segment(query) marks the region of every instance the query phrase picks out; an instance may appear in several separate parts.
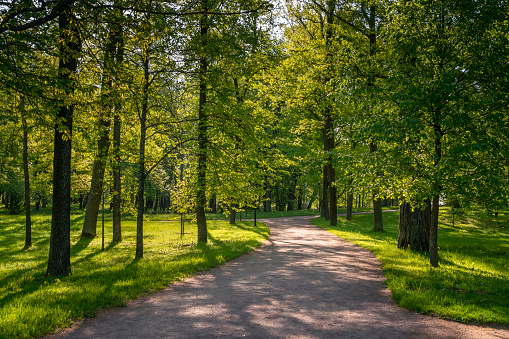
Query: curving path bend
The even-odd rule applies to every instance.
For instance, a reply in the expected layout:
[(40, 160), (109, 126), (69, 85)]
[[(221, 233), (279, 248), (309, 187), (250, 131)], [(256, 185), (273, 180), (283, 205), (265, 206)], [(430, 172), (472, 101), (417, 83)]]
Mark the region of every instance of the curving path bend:
[(209, 271), (200, 273), (183, 282), (172, 285), (163, 290), (129, 303), (127, 307), (104, 311), (95, 318), (82, 321), (68, 329), (51, 337), (80, 338), (215, 338), (219, 337), (278, 338), (509, 338), (509, 330), (466, 325), (412, 313), (397, 306), (390, 298), (390, 291), (385, 287), (380, 262), (368, 251), (360, 248), (310, 224), (311, 217), (293, 217), (262, 220), (271, 228), (271, 236), (261, 248)]

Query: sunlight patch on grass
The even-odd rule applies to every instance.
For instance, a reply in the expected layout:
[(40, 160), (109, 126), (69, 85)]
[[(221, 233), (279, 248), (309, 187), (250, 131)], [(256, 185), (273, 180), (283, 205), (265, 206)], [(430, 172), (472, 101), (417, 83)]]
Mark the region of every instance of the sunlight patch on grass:
[(111, 221), (106, 222), (105, 251), (101, 251), (101, 236), (91, 239), (80, 239), (82, 217), (74, 214), (71, 229), (71, 255), (72, 275), (58, 278), (44, 276), (46, 269), (49, 246), (50, 215), (34, 215), (33, 236), (34, 247), (22, 251), (24, 243), (23, 217), (1, 215), (0, 220), (0, 338), (21, 338), (41, 336), (49, 333), (57, 327), (66, 327), (75, 319), (94, 316), (100, 309), (115, 306), (123, 306), (127, 301), (163, 288), (173, 282), (179, 281), (200, 271), (212, 268), (252, 250), (262, 244), (269, 234), (268, 228), (260, 222), (256, 228), (252, 222), (238, 222), (235, 226), (223, 221), (208, 221), (209, 243), (197, 245), (197, 226), (186, 221), (185, 234), (180, 236), (180, 222), (172, 221), (164, 222), (153, 220), (144, 223), (144, 259), (134, 261), (136, 221), (126, 221), (122, 223), (123, 242), (113, 243)]
[(456, 219), (454, 228), (451, 218), (446, 209), (442, 209), (439, 233), (439, 247), (440, 267), (432, 268), (429, 263), (428, 253), (420, 253), (409, 250), (397, 250), (398, 222), (398, 212), (384, 213), (384, 232), (373, 232), (373, 215), (355, 215), (352, 221), (346, 221), (344, 217), (338, 218), (338, 227), (329, 227), (326, 221), (320, 218), (311, 220), (317, 225), (344, 239), (370, 250), (382, 262), (388, 288), (392, 291), (393, 298), (400, 306), (423, 313), (464, 322), (472, 322), (484, 324), (492, 323), (509, 325), (509, 255), (508, 251), (509, 233), (506, 231), (509, 217), (503, 214), (494, 221), (486, 220), (482, 222), (484, 216), (479, 213), (471, 213), (460, 220)]

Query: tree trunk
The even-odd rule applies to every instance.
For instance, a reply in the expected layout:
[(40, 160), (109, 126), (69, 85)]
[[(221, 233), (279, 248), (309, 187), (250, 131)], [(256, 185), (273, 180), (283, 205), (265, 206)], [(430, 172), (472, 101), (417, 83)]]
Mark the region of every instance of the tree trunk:
[[(46, 276), (62, 276), (71, 274), (70, 251), (70, 215), (71, 193), (71, 150), (73, 111), (73, 105), (68, 103), (61, 103), (57, 115), (57, 121), (55, 125), (53, 171), (53, 203), (49, 255)], [(65, 94), (65, 100), (71, 98), (74, 92), (74, 82), (73, 77), (77, 70), (77, 64), (79, 49), (79, 34), (76, 27), (73, 23), (70, 6), (63, 0), (59, 15), (59, 27), (60, 37), (58, 78)]]
[[(374, 222), (374, 231), (383, 231), (383, 223), (382, 208), (381, 199), (377, 198), (378, 191), (375, 189), (373, 192), (373, 200)], [(370, 144), (370, 153), (375, 153), (377, 150), (377, 145), (372, 142)]]
[(272, 210), (271, 206), (272, 200), (271, 202), (272, 196), (272, 194), (270, 181), (269, 177), (266, 177), (266, 182), (265, 199), (266, 199), (264, 203), (264, 212), (271, 212)]
[(416, 207), (412, 210), (410, 203), (404, 202), (400, 205), (399, 218), (398, 248), (405, 249), (409, 247), (415, 251), (429, 251), (429, 240), (426, 232), (424, 212), (418, 207)]
[[(334, 119), (330, 103), (326, 103), (324, 111), (324, 123), (323, 134), (324, 150), (326, 154), (326, 171), (328, 186), (328, 196), (329, 204), (328, 208), (329, 216), (329, 224), (333, 226), (337, 225), (337, 191), (335, 179), (335, 171), (331, 152), (335, 149), (334, 130)], [(328, 0), (327, 3), (326, 19), (325, 34), (326, 59), (327, 67), (324, 85), (329, 83), (333, 76), (332, 72), (334, 66), (332, 46), (335, 40), (333, 27), (336, 16), (335, 12), (336, 6), (336, 2), (333, 0)], [(324, 194), (324, 202), (326, 200)]]
[(113, 159), (112, 163), (113, 181), (112, 211), (113, 225), (113, 241), (122, 241), (121, 222), (121, 171), (120, 164), (121, 160), (120, 155), (121, 126), (120, 116), (117, 113), (114, 117), (113, 140)]
[(231, 224), (235, 224), (236, 222), (236, 209), (238, 209), (239, 205), (240, 204), (231, 204), (230, 206), (229, 223)]
[(149, 72), (150, 71), (148, 50), (144, 49), (143, 61), (144, 75), (144, 79), (141, 115), (140, 118), (140, 141), (138, 165), (138, 188), (136, 197), (137, 211), (137, 226), (136, 249), (135, 258), (139, 259), (143, 258), (144, 251), (143, 246), (143, 218), (145, 209), (144, 202), (145, 204), (144, 195), (146, 174), (145, 171), (145, 154), (146, 132), (146, 123), (148, 111), (148, 92), (150, 83), (149, 82)]
[(99, 128), (99, 138), (97, 142), (97, 155), (94, 161), (92, 176), (86, 211), (83, 225), (82, 236), (87, 237), (95, 237), (97, 232), (97, 221), (104, 184), (104, 176), (110, 143), (109, 133), (111, 122), (111, 114), (113, 106), (112, 86), (113, 84), (113, 74), (117, 44), (117, 39), (114, 28), (110, 26), (110, 32), (108, 41), (105, 47), (102, 83), (101, 88), (101, 98)]
[[(124, 60), (124, 39), (122, 27), (120, 23), (115, 23), (112, 28), (112, 33), (116, 45), (114, 81), (114, 87), (115, 91), (113, 94), (114, 98), (114, 112), (113, 141), (112, 160), (113, 184), (112, 213), (113, 241), (122, 241), (121, 222), (121, 203), (122, 199), (121, 184), (121, 159), (120, 154), (121, 132), (121, 118), (122, 102), (120, 97), (119, 88), (121, 84), (120, 74)], [(118, 17), (122, 16), (122, 11), (118, 9), (117, 13)], [(115, 0), (113, 4), (118, 5), (119, 0)]]
[(325, 220), (329, 220), (330, 217), (329, 212), (329, 207), (328, 209), (329, 203), (328, 194), (329, 188), (329, 184), (327, 172), (327, 168), (325, 165), (323, 168), (323, 179), (322, 192), (321, 209), (320, 216), (325, 218)]
[(303, 190), (302, 186), (299, 186), (298, 193), (298, 197), (297, 208), (298, 210), (302, 210), (303, 208)]
[[(25, 214), (26, 218), (25, 247), (26, 249), (32, 245), (31, 229), (31, 208), (30, 203), (31, 199), (30, 188), (30, 181), (28, 161), (28, 128), (26, 120), (23, 116), (22, 118), (23, 130), (23, 161), (24, 183)], [(24, 96), (21, 99), (21, 105), (24, 105)], [(24, 107), (22, 107), (21, 114), (24, 114)]]
[(438, 227), (439, 205), (439, 201), (440, 195), (436, 193), (433, 197), (431, 212), (430, 236), (429, 240), (430, 260), (430, 264), (434, 267), (438, 267), (438, 236), (437, 238), (438, 232)]
[[(209, 26), (207, 14), (202, 14), (200, 18), (200, 35), (202, 39), (202, 51), (199, 60), (199, 95), (198, 118), (198, 154), (197, 177), (196, 188), (197, 192), (196, 203), (196, 216), (198, 232), (198, 243), (202, 242), (207, 243), (207, 226), (205, 213), (206, 199), (206, 179), (208, 138), (207, 135), (207, 116), (205, 108), (207, 101), (207, 87), (206, 74), (208, 70), (208, 62), (206, 53), (208, 29)], [(203, 11), (208, 11), (208, 5), (206, 0), (202, 0)]]
[(424, 200), (424, 202), (426, 206), (423, 212), (424, 224), (425, 229), (428, 241), (429, 242), (430, 237), (431, 217), (432, 206), (431, 205), (431, 199), (428, 198)]
[(293, 211), (295, 202), (296, 194), (297, 180), (297, 176), (295, 171), (292, 172), (290, 184), (288, 191), (287, 198), (288, 199), (287, 204), (287, 210), (289, 211)]
[(353, 210), (353, 206), (354, 194), (350, 192), (347, 196), (347, 207), (346, 216), (346, 220), (352, 220)]
[[(337, 225), (337, 196), (335, 178), (335, 170), (332, 161), (333, 161), (332, 156), (328, 156), (327, 163), (326, 167), (329, 187), (328, 193), (329, 201), (329, 223), (331, 227)], [(334, 135), (333, 120), (328, 108), (326, 109), (325, 134), (325, 145), (324, 149), (327, 153), (331, 151), (335, 148), (334, 141)]]

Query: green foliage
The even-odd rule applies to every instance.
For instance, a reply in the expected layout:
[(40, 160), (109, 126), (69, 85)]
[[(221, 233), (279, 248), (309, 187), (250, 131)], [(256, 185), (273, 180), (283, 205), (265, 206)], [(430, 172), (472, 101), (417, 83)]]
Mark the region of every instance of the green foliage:
[(73, 215), (71, 235), (72, 243), (72, 275), (57, 279), (44, 277), (49, 243), (50, 215), (33, 215), (33, 247), (22, 250), (24, 242), (24, 231), (23, 218), (3, 215), (0, 218), (0, 338), (16, 338), (37, 337), (48, 334), (56, 328), (70, 325), (74, 319), (93, 316), (102, 308), (124, 305), (128, 301), (164, 287), (168, 284), (184, 279), (198, 271), (202, 271), (221, 264), (257, 247), (268, 237), (269, 231), (262, 223), (255, 227), (252, 222), (239, 222), (235, 225), (230, 225), (223, 221), (209, 221), (209, 244), (197, 246), (196, 241), (196, 226), (187, 226), (185, 236), (180, 239), (180, 225), (177, 221), (152, 220), (145, 223), (145, 252), (143, 260), (133, 260), (136, 228), (135, 221), (123, 221), (123, 242), (111, 243), (111, 215), (107, 215), (106, 230), (106, 250), (102, 252), (100, 236), (92, 240), (79, 238), (83, 214)]
[(428, 262), (428, 256), (424, 253), (397, 249), (398, 224), (398, 212), (384, 212), (384, 232), (372, 232), (372, 215), (355, 215), (352, 221), (347, 221), (343, 218), (338, 219), (338, 227), (330, 227), (323, 219), (313, 219), (313, 223), (345, 239), (372, 251), (382, 263), (388, 287), (392, 292), (393, 298), (400, 306), (423, 313), (464, 322), (471, 322), (483, 324), (509, 324), (509, 258), (506, 253), (509, 246), (509, 213), (505, 212), (497, 218), (487, 217), (478, 211), (469, 211), (463, 219), (452, 227), (452, 216), (442, 207), (440, 217), (440, 268), (432, 268)]
[(10, 170), (7, 174), (5, 182), (0, 183), (0, 192), (4, 192), (5, 206), (9, 214), (15, 215), (21, 213), (24, 209), (24, 190), (23, 181), (20, 177), (20, 173), (16, 173), (14, 170)]

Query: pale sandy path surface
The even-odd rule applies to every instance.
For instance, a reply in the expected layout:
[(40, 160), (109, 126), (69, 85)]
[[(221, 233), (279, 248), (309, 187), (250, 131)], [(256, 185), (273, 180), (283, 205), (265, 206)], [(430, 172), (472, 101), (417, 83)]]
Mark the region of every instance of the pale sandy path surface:
[(217, 268), (207, 271), (153, 294), (129, 303), (127, 307), (101, 312), (96, 318), (83, 320), (64, 332), (50, 337), (87, 338), (224, 338), (240, 337), (259, 338), (509, 338), (509, 330), (471, 326), (416, 314), (398, 307), (390, 298), (390, 291), (386, 289), (379, 261), (368, 251), (360, 248), (310, 224), (311, 217), (293, 217), (262, 220), (271, 228), (271, 237), (261, 248)]

